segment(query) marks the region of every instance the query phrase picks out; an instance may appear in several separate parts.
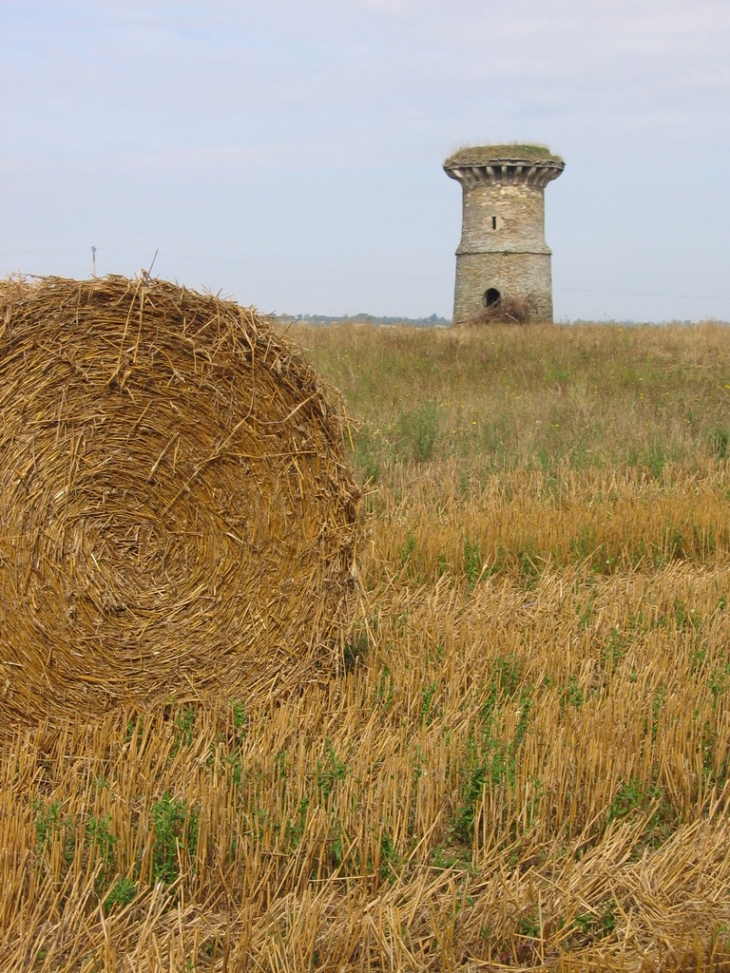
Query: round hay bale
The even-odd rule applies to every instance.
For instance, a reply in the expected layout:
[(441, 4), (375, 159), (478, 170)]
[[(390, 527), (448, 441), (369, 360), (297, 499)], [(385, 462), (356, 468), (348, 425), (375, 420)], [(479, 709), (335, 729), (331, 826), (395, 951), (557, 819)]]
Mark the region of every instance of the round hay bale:
[(279, 683), (291, 686), (337, 655), (352, 591), (359, 491), (344, 460), (343, 420), (299, 351), (250, 309), (144, 276), (134, 281), (116, 276), (82, 282), (56, 278), (2, 282), (0, 295), (0, 713), (23, 720), (49, 714), (95, 714), (118, 702), (143, 706), (161, 698), (194, 699), (213, 692), (240, 699)]

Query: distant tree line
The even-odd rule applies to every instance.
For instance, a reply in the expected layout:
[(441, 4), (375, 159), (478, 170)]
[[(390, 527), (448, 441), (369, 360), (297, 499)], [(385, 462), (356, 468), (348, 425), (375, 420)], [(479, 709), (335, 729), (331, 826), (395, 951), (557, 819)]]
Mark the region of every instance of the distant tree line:
[(322, 324), (339, 323), (365, 323), (377, 325), (388, 325), (403, 324), (426, 327), (431, 326), (446, 326), (451, 324), (451, 319), (441, 317), (434, 313), (427, 317), (417, 318), (411, 318), (400, 316), (378, 316), (365, 313), (334, 316), (315, 314), (298, 314), (294, 315), (280, 314), (272, 316), (279, 321), (294, 321), (302, 323)]

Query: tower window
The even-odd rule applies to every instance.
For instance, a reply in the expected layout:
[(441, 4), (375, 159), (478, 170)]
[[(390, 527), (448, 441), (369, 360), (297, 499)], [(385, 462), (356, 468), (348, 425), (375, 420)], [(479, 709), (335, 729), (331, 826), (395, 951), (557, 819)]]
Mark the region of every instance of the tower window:
[(492, 229), (495, 230), (497, 229), (497, 218), (496, 216), (492, 216)]
[(498, 304), (501, 300), (501, 293), (495, 288), (489, 288), (485, 293), (483, 298), (485, 307), (489, 308)]

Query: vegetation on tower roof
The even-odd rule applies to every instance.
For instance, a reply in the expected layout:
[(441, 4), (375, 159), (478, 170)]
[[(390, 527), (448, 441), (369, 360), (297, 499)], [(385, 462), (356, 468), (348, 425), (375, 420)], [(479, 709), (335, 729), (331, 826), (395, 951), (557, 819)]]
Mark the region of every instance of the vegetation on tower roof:
[(448, 168), (471, 165), (486, 165), (492, 162), (521, 161), (534, 163), (547, 162), (563, 163), (561, 157), (551, 152), (546, 146), (516, 143), (505, 143), (477, 146), (465, 146), (459, 149), (444, 162), (444, 166)]

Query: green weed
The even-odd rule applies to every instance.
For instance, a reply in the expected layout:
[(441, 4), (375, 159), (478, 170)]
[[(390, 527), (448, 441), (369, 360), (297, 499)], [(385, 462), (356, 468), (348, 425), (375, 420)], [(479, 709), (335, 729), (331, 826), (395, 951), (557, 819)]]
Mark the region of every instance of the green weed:
[(328, 736), (325, 741), (325, 745), (327, 753), (327, 760), (317, 762), (317, 784), (326, 802), (338, 783), (345, 780), (347, 773), (347, 765), (338, 758), (331, 741)]
[(180, 859), (184, 855), (189, 859), (194, 858), (196, 852), (198, 831), (198, 811), (188, 807), (187, 801), (174, 798), (167, 792), (151, 806), (154, 835), (152, 858), (152, 883), (162, 882), (167, 885), (172, 884), (180, 875)]
[(103, 908), (107, 914), (116, 908), (122, 909), (133, 902), (137, 894), (137, 883), (130, 877), (119, 877), (108, 892), (104, 897), (102, 901)]

